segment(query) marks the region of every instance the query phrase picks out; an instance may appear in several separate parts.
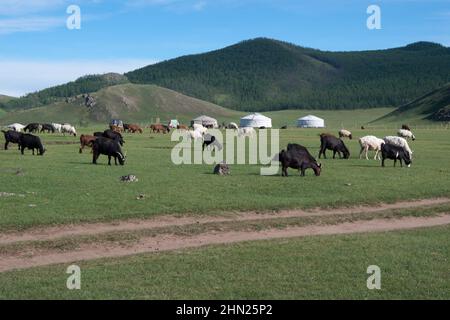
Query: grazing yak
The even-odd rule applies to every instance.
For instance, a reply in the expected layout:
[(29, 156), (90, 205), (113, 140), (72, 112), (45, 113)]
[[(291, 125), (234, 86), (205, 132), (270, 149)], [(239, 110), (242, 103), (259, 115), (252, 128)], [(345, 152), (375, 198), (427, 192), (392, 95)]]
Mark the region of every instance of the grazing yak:
[(382, 145), (382, 151), (381, 149), (382, 157), (382, 167), (385, 167), (385, 160), (387, 159), (394, 160), (394, 168), (399, 159), (400, 163), (401, 167), (403, 167), (403, 161), (409, 167), (411, 166), (412, 160), (410, 154), (405, 148), (394, 145), (387, 143), (386, 143)]
[(288, 177), (288, 168), (299, 169), (301, 176), (305, 176), (305, 172), (307, 168), (313, 169), (316, 176), (320, 176), (321, 172), (322, 165), (317, 162), (316, 160), (309, 152), (306, 148), (300, 145), (296, 144), (288, 144), (287, 151), (283, 150), (278, 154), (278, 159), (282, 166), (282, 176)]
[(350, 155), (350, 153), (348, 149), (342, 140), (330, 134), (322, 134), (320, 135), (321, 145), (319, 155), (319, 159), (320, 159), (322, 155), (323, 155), (326, 160), (326, 150), (332, 150), (333, 152), (333, 158), (334, 160), (336, 156), (336, 152), (339, 156), (339, 158), (342, 158), (341, 155), (342, 152), (344, 159), (349, 159)]
[(118, 142), (122, 147), (125, 143), (125, 142), (121, 133), (113, 131), (114, 130), (105, 130), (102, 135), (103, 137), (118, 141)]
[(93, 142), (98, 138), (95, 136), (85, 135), (81, 135), (80, 138), (80, 146), (79, 153), (82, 154), (82, 152), (85, 147), (89, 147), (92, 148), (93, 146)]
[(20, 137), (20, 146), (22, 155), (24, 155), (24, 150), (27, 149), (32, 150), (33, 154), (34, 155), (35, 155), (35, 151), (34, 151), (36, 148), (38, 155), (39, 155), (43, 156), (46, 150), (45, 149), (39, 137), (29, 134), (22, 134)]
[(378, 156), (378, 160), (381, 160), (380, 151), (381, 153), (381, 149), (382, 145), (386, 142), (382, 139), (380, 139), (375, 136), (365, 136), (359, 139), (359, 143), (361, 147), (360, 154), (360, 160), (364, 151), (365, 152), (365, 156), (367, 160), (369, 160), (368, 155), (368, 151), (371, 150), (376, 151), (374, 159), (376, 161)]
[(110, 138), (98, 137), (93, 143), (93, 164), (97, 164), (98, 159), (101, 154), (108, 156), (108, 165), (112, 166), (111, 165), (111, 158), (114, 157), (115, 165), (118, 165), (117, 161), (123, 166), (125, 163), (126, 158), (122, 152), (120, 145), (118, 141), (109, 139)]
[(343, 129), (339, 131), (339, 136), (341, 139), (344, 138), (349, 138), (351, 141), (353, 138), (352, 133), (350, 131)]
[(23, 128), (24, 132), (34, 133), (38, 133), (40, 130), (42, 126), (40, 124), (36, 123), (30, 123), (24, 129)]
[(20, 149), (20, 138), (22, 135), (22, 133), (11, 130), (7, 131), (2, 130), (3, 134), (4, 132), (5, 142), (4, 149), (8, 151), (8, 147), (9, 143), (19, 144), (19, 151)]
[(42, 124), (40, 132), (42, 133), (44, 132), (51, 133), (55, 133), (56, 129), (55, 128), (52, 124)]

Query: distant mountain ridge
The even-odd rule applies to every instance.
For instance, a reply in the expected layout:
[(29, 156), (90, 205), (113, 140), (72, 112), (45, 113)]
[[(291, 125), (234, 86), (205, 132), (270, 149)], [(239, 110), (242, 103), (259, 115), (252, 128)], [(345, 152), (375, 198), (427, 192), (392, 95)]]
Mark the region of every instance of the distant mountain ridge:
[(258, 38), (204, 54), (186, 56), (166, 61), (127, 73), (127, 78), (134, 83), (156, 84), (192, 96), (237, 110), (260, 111), (287, 109), (346, 109), (401, 105), (450, 81), (450, 49), (438, 44), (427, 42), (418, 42), (403, 47), (384, 50), (349, 52), (332, 52), (300, 47), (289, 43), (263, 38)]
[(333, 52), (301, 47), (296, 45), (272, 39), (260, 38), (246, 41), (218, 50), (202, 54), (185, 56), (148, 66), (122, 75), (113, 73), (102, 75), (89, 75), (63, 85), (52, 87), (14, 100), (0, 99), (0, 108), (8, 111), (41, 107), (65, 101), (84, 94), (93, 93), (108, 87), (130, 83), (137, 84), (150, 84), (170, 89), (195, 98), (240, 111), (273, 111), (285, 109), (347, 109), (395, 106), (403, 105), (450, 81), (450, 49), (439, 44), (428, 42), (418, 42), (394, 49), (349, 52)]

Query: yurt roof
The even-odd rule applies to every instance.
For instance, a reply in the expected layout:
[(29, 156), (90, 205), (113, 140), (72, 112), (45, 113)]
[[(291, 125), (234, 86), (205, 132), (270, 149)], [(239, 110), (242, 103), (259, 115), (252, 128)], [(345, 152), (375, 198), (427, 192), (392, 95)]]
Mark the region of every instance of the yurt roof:
[(320, 118), (313, 115), (309, 115), (304, 117), (298, 119), (298, 120), (313, 121), (322, 121), (324, 120)]
[(192, 120), (196, 121), (205, 121), (216, 122), (217, 120), (211, 117), (204, 115), (198, 117)]
[(262, 119), (266, 120), (266, 119), (270, 120), (271, 119), (259, 113), (255, 113), (248, 115), (240, 119), (247, 120)]

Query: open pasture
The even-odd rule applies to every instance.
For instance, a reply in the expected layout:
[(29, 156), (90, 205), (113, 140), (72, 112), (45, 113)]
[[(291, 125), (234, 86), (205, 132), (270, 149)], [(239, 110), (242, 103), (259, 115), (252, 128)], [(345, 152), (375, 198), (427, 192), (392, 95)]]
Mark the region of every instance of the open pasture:
[[(359, 146), (357, 137), (372, 134), (382, 137), (395, 134), (396, 130), (378, 129), (361, 130), (353, 129), (354, 141), (345, 141), (351, 152), (350, 160), (332, 160), (330, 151), (328, 160), (321, 160), (323, 169), (321, 177), (315, 177), (310, 170), (303, 179), (295, 170), (290, 169), (288, 178), (277, 176), (260, 176), (260, 165), (231, 165), (232, 175), (228, 177), (214, 176), (212, 165), (173, 165), (170, 158), (171, 150), (176, 143), (170, 141), (170, 136), (151, 134), (147, 131), (141, 135), (125, 134), (126, 143), (124, 148), (128, 156), (125, 167), (107, 166), (107, 158), (102, 155), (98, 166), (91, 165), (92, 157), (88, 150), (79, 155), (79, 138), (42, 134), (42, 139), (47, 149), (44, 157), (33, 157), (29, 151), (22, 157), (13, 144), (8, 151), (0, 151), (0, 192), (11, 194), (0, 196), (0, 230), (18, 230), (40, 225), (103, 221), (133, 218), (146, 218), (157, 215), (174, 214), (212, 215), (233, 211), (268, 211), (292, 208), (332, 207), (444, 196), (450, 196), (450, 185), (448, 181), (450, 174), (450, 143), (447, 130), (414, 130), (418, 140), (410, 144), (415, 153), (412, 168), (392, 168), (393, 163), (389, 160), (386, 168), (381, 168), (379, 161), (359, 160)], [(324, 129), (295, 129), (281, 130), (280, 148), (285, 148), (288, 143), (298, 143), (308, 147), (314, 157), (318, 155), (320, 143), (318, 134), (325, 131), (337, 134), (339, 127)], [(119, 181), (120, 176), (134, 173), (140, 182), (127, 184)], [(79, 128), (79, 134), (90, 134), (101, 127)]]

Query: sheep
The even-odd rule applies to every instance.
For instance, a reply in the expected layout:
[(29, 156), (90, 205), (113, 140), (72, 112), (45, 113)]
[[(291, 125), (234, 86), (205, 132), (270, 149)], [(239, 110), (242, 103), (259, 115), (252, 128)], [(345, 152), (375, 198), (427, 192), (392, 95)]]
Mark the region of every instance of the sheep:
[(369, 160), (368, 155), (368, 151), (371, 150), (376, 151), (374, 159), (376, 161), (378, 156), (378, 160), (381, 160), (380, 151), (381, 153), (382, 145), (386, 143), (383, 139), (380, 139), (374, 136), (365, 136), (359, 139), (359, 143), (361, 147), (360, 156), (360, 160), (364, 151), (365, 151), (365, 155), (367, 160)]
[(410, 155), (411, 159), (412, 157), (413, 151), (411, 150), (407, 141), (407, 140), (401, 137), (393, 136), (386, 136), (384, 139), (385, 143), (391, 144), (396, 146), (404, 148)]
[(201, 132), (202, 135), (206, 133), (208, 129), (202, 125), (200, 124), (193, 124), (193, 127), (194, 131), (198, 131)]
[(416, 139), (416, 138), (414, 134), (409, 130), (403, 129), (399, 129), (398, 134), (398, 136), (407, 139), (412, 139), (414, 142)]
[(245, 127), (238, 129), (238, 136), (241, 137), (252, 137), (257, 134), (256, 133), (255, 129), (251, 127)]
[(18, 132), (22, 132), (24, 130), (25, 126), (21, 124), (17, 123), (13, 123), (15, 124), (8, 125), (7, 128), (14, 131)]
[(351, 132), (347, 130), (343, 129), (339, 131), (339, 137), (342, 138), (349, 138), (351, 141), (353, 137)]
[(202, 134), (201, 130), (189, 130), (187, 133), (187, 138), (193, 140), (202, 139), (203, 141), (203, 132)]
[(69, 124), (63, 124), (61, 130), (64, 135), (66, 134), (66, 133), (70, 135), (77, 136), (77, 133), (75, 127), (74, 127)]

